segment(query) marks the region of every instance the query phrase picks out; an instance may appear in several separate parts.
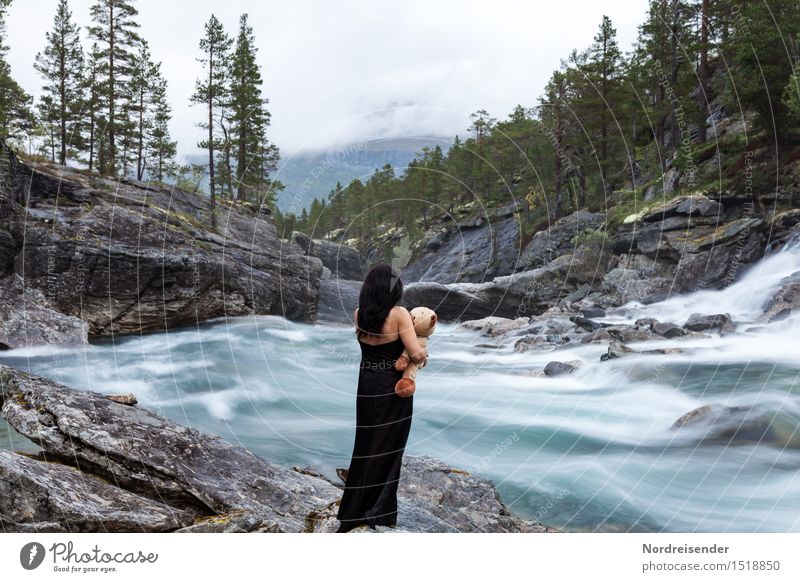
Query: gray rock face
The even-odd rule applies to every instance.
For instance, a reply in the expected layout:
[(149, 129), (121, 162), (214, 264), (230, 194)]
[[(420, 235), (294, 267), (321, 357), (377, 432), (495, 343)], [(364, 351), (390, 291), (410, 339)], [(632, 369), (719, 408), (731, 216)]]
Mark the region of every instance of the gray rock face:
[(39, 461), (24, 455), (0, 449), (0, 529), (9, 532), (160, 532), (174, 530), (192, 523), (192, 514), (121, 489), (101, 479), (65, 465)]
[(675, 324), (666, 322), (657, 322), (652, 324), (651, 328), (653, 332), (668, 339), (672, 339), (677, 337), (681, 337), (687, 334), (687, 331)]
[(320, 293), (317, 316), (317, 322), (322, 323), (331, 323), (352, 324), (353, 314), (358, 304), (358, 298), (362, 283), (361, 281), (350, 281), (333, 277), (329, 277), (320, 280)]
[(549, 377), (553, 377), (572, 373), (577, 367), (569, 363), (554, 361), (547, 364), (544, 369), (544, 374)]
[(676, 216), (700, 216), (704, 217), (721, 215), (723, 208), (719, 202), (712, 200), (701, 194), (696, 194), (692, 195), (679, 196), (651, 210), (641, 218), (645, 222), (652, 222), (661, 221), (668, 218)]
[[(335, 517), (342, 489), (312, 470), (290, 469), (275, 465), (240, 447), (159, 416), (135, 404), (120, 404), (99, 393), (78, 391), (43, 378), (0, 366), (0, 411), (9, 424), (43, 448), (38, 461), (10, 453), (0, 456), (0, 513), (9, 517), (3, 525), (16, 531), (56, 530), (63, 525), (56, 512), (62, 508), (81, 531), (90, 531), (104, 519), (118, 531), (155, 531), (210, 532), (226, 531), (295, 532), (334, 531), (339, 524)], [(545, 526), (510, 515), (491, 483), (430, 458), (405, 457), (399, 495), (399, 531), (555, 531)], [(20, 495), (3, 495), (3, 487), (21, 474), (30, 476), (24, 491), (36, 491), (34, 498), (44, 500), (31, 510)], [(127, 503), (130, 511), (126, 514), (120, 509)]]
[(510, 318), (527, 317), (543, 313), (554, 305), (566, 301), (568, 296), (585, 284), (599, 283), (608, 268), (610, 256), (596, 247), (586, 246), (576, 249), (572, 255), (564, 255), (539, 268), (496, 278), (489, 282), (481, 283), (464, 283), (445, 285), (433, 283), (412, 283), (404, 289), (404, 300), (406, 305), (425, 305), (435, 310), (442, 321), (478, 319), (491, 316)]
[(574, 251), (573, 237), (587, 230), (595, 230), (601, 227), (605, 222), (605, 215), (601, 213), (593, 213), (581, 210), (555, 221), (548, 229), (537, 232), (523, 250), (517, 270), (527, 270), (545, 265), (556, 258)]
[(49, 303), (41, 291), (28, 287), (23, 287), (19, 279), (12, 275), (0, 282), (0, 349), (19, 348), (43, 344), (87, 344), (89, 327), (87, 323), (76, 317), (65, 315), (49, 307)]
[(749, 406), (726, 406), (714, 403), (705, 405), (688, 412), (674, 422), (671, 428), (690, 434), (700, 441), (728, 445), (761, 443), (786, 448), (796, 448), (800, 447), (796, 423), (785, 423), (772, 412), (765, 412)]
[(761, 258), (766, 247), (765, 222), (742, 204), (725, 207), (719, 202), (700, 195), (678, 197), (648, 212), (637, 220), (619, 227), (616, 234), (615, 252), (620, 253), (617, 265), (605, 277), (600, 290), (611, 298), (612, 304), (618, 305), (635, 300), (647, 303), (663, 299), (673, 294), (688, 292), (703, 288), (720, 288), (735, 279), (741, 266), (754, 262)]
[[(251, 204), (223, 202), (218, 210), (218, 229), (210, 229), (207, 197), (125, 180), (116, 181), (49, 164), (26, 165), (3, 149), (12, 170), (12, 196), (4, 204), (0, 233), (0, 270), (20, 276), (25, 286), (42, 292), (53, 310), (88, 322), (90, 335), (137, 332), (187, 324), (223, 315), (276, 314), (295, 320), (311, 321), (317, 301), (321, 264), (310, 260), (294, 246), (280, 243), (273, 224)], [(27, 198), (27, 207), (12, 202)], [(5, 288), (10, 280), (7, 275), (0, 283)]]
[(735, 326), (729, 314), (717, 314), (713, 315), (691, 314), (684, 327), (686, 330), (698, 332), (705, 331), (718, 331), (722, 333), (730, 333), (735, 331)]
[(245, 510), (258, 514), (282, 531), (301, 531), (305, 526), (304, 517), (315, 508), (335, 500), (339, 492), (331, 484), (269, 463), (250, 452), (218, 438), (175, 423), (138, 406), (123, 405), (106, 398), (102, 394), (74, 390), (45, 379), (0, 367), (0, 386), (3, 390), (2, 414), (15, 429), (41, 446), (49, 457), (67, 463), (76, 463), (79, 468), (105, 477), (141, 495), (151, 496), (179, 507), (190, 507), (210, 513), (222, 513), (232, 510)]
[(319, 239), (311, 239), (305, 234), (298, 232), (293, 232), (291, 238), (292, 242), (299, 246), (305, 254), (320, 259), (325, 267), (329, 269), (334, 276), (346, 280), (363, 281), (366, 271), (366, 263), (357, 249), (330, 241)]
[(800, 271), (788, 277), (783, 280), (780, 287), (772, 298), (764, 305), (761, 320), (768, 322), (775, 321), (786, 318), (800, 310)]
[(498, 211), (490, 222), (482, 218), (476, 221), (455, 225), (428, 241), (423, 254), (404, 269), (402, 275), (404, 282), (432, 282), (444, 284), (463, 282), (484, 282), (498, 276), (507, 275), (517, 270), (517, 263), (520, 256), (519, 231), (519, 219), (513, 213), (517, 207), (510, 205)]
[[(376, 531), (435, 532), (555, 532), (559, 530), (534, 522), (512, 516), (490, 481), (451, 467), (436, 459), (428, 456), (404, 456), (398, 492), (398, 528), (376, 527)], [(314, 531), (334, 531), (338, 524), (334, 517), (338, 506), (333, 505), (320, 513)]]

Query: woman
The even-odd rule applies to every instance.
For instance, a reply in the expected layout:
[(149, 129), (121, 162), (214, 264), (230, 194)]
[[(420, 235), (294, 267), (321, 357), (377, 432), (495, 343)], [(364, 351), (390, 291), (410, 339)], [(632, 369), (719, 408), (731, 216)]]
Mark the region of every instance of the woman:
[(397, 491), (403, 455), (412, 421), (413, 397), (401, 398), (394, 393), (394, 386), (403, 374), (394, 369), (394, 364), (405, 348), (416, 363), (423, 365), (427, 359), (427, 353), (418, 342), (408, 310), (397, 305), (402, 297), (403, 287), (398, 274), (388, 264), (379, 264), (369, 271), (360, 290), (359, 305), (353, 315), (362, 356), (360, 367), (356, 405), (356, 431), (352, 457), (337, 517), (342, 522), (337, 532), (346, 532), (359, 525), (367, 525), (373, 529), (378, 525), (395, 526), (397, 521)]

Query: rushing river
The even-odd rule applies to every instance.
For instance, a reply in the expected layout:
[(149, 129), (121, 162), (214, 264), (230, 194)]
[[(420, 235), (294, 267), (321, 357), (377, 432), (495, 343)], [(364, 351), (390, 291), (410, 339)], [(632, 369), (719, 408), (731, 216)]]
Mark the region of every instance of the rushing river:
[[(489, 341), (476, 332), (441, 323), (431, 341), (429, 366), (419, 376), (408, 454), (431, 454), (454, 466), (491, 478), (514, 512), (567, 530), (618, 531), (800, 532), (800, 351), (798, 347), (798, 316), (765, 326), (751, 323), (784, 277), (800, 270), (800, 254), (785, 251), (767, 258), (724, 291), (704, 291), (648, 306), (633, 305), (604, 321), (615, 322), (651, 317), (682, 324), (691, 313), (730, 313), (740, 325), (735, 335), (645, 343), (638, 348), (681, 346), (682, 354), (631, 356), (601, 363), (606, 344), (584, 345), (554, 351), (515, 353), (512, 339), (498, 349), (476, 347)], [(219, 320), (183, 330), (107, 340), (80, 348), (43, 347), (2, 352), (0, 362), (59, 380), (71, 386), (105, 393), (134, 392), (141, 404), (181, 423), (218, 435), (278, 463), (313, 467), (333, 477), (335, 468), (347, 466), (353, 443), (358, 346), (350, 328), (303, 325), (268, 316)], [(685, 412), (707, 403), (750, 406), (770, 416), (784, 443), (735, 443), (699, 441), (691, 430), (671, 430), (670, 425)], [(584, 364), (570, 376), (548, 378), (534, 375), (551, 361), (581, 360)], [(0, 423), (0, 447), (36, 451), (38, 447)]]

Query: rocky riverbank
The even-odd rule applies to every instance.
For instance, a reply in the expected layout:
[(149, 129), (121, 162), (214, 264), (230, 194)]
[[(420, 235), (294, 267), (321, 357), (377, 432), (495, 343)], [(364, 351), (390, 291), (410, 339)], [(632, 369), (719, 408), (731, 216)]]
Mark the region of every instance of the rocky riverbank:
[(22, 162), (0, 140), (0, 154), (6, 161), (0, 167), (4, 189), (0, 197), (0, 345), (11, 348), (46, 343), (75, 343), (94, 336), (157, 330), (190, 324), (225, 315), (278, 314), (294, 320), (314, 322), (323, 263), (296, 245), (279, 239), (269, 216), (252, 204), (223, 202), (218, 210), (216, 229), (211, 224), (207, 198), (171, 187), (108, 178), (53, 164)]
[[(136, 532), (332, 532), (339, 526), (335, 517), (343, 485), (342, 480), (299, 467), (287, 468), (272, 463), (243, 448), (162, 417), (136, 404), (136, 399), (75, 390), (41, 377), (0, 366), (0, 411), (11, 426), (43, 448), (35, 455), (0, 450), (0, 527), (6, 532), (81, 532), (85, 531)], [(381, 531), (434, 532), (551, 532), (557, 529), (512, 516), (490, 482), (429, 457), (405, 456), (398, 498), (399, 520), (397, 528), (376, 528)]]

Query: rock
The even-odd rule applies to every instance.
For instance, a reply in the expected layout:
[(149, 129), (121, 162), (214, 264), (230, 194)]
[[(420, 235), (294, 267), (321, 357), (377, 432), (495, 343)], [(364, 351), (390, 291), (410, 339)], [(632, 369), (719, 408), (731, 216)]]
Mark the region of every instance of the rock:
[(518, 265), (518, 270), (527, 270), (543, 266), (560, 256), (572, 253), (575, 249), (573, 241), (575, 236), (587, 230), (595, 230), (601, 227), (605, 222), (605, 215), (601, 213), (592, 213), (585, 210), (581, 210), (556, 221), (546, 229), (535, 233), (533, 237), (522, 252)]
[(673, 294), (685, 293), (697, 290), (722, 288), (735, 279), (743, 265), (752, 263), (762, 258), (767, 242), (765, 221), (747, 210), (742, 200), (724, 207), (718, 202), (701, 195), (677, 197), (641, 215), (632, 216), (616, 230), (614, 250), (619, 254), (616, 266), (604, 276), (600, 291), (610, 298), (612, 305), (620, 305), (632, 301), (648, 303), (664, 299)]
[(152, 496), (171, 505), (201, 514), (226, 513), (235, 510), (248, 510), (281, 531), (303, 531), (306, 527), (305, 517), (312, 511), (338, 498), (340, 491), (330, 483), (269, 463), (243, 448), (235, 446), (221, 439), (175, 423), (140, 407), (119, 404), (98, 393), (73, 390), (49, 380), (0, 366), (0, 387), (2, 391), (2, 414), (17, 431), (43, 448), (47, 457), (101, 476), (139, 495)]
[(452, 225), (442, 233), (435, 235), (426, 245), (422, 255), (414, 259), (402, 272), (403, 282), (432, 282), (444, 284), (465, 282), (478, 283), (491, 280), (495, 277), (511, 274), (515, 271), (520, 253), (519, 232), (519, 220), (512, 210), (511, 213), (500, 209), (490, 222), (479, 219)]
[[(0, 261), (8, 272), (9, 254), (13, 254), (12, 273), (23, 280), (24, 287), (43, 293), (49, 303), (48, 308), (88, 323), (90, 336), (172, 328), (224, 315), (273, 314), (310, 322), (317, 303), (321, 263), (311, 261), (293, 245), (283, 244), (277, 237), (272, 219), (259, 213), (254, 205), (243, 202), (220, 201), (218, 228), (210, 228), (208, 198), (170, 187), (159, 187), (128, 180), (115, 180), (57, 165), (37, 162), (35, 166), (22, 162), (2, 146), (3, 152), (11, 168), (11, 201), (5, 201), (0, 230), (13, 238), (13, 244), (0, 235)], [(9, 276), (0, 280), (0, 284), (8, 290)]]
[(593, 321), (580, 316), (574, 316), (569, 318), (571, 321), (581, 328), (589, 332), (593, 332), (603, 328), (610, 327), (611, 324), (602, 323)]
[(679, 196), (647, 212), (641, 219), (644, 222), (649, 222), (662, 221), (663, 219), (677, 215), (684, 215), (715, 216), (721, 213), (722, 207), (719, 202), (712, 200), (701, 194), (696, 194), (692, 195)]
[(785, 423), (773, 412), (762, 411), (749, 406), (726, 406), (718, 404), (707, 404), (690, 411), (675, 421), (670, 428), (674, 430), (688, 431), (703, 442), (728, 445), (759, 443), (788, 448), (799, 448), (800, 442), (796, 421), (789, 425)]
[(581, 309), (581, 315), (585, 318), (589, 319), (606, 316), (606, 310), (602, 308), (598, 307), (587, 307)]
[(0, 277), (10, 272), (13, 268), (14, 258), (18, 252), (18, 247), (16, 242), (9, 232), (0, 229)]
[(81, 345), (88, 343), (89, 326), (79, 318), (66, 315), (52, 308), (50, 303), (41, 291), (23, 285), (21, 280), (12, 275), (4, 280), (0, 280), (0, 345), (10, 348), (21, 348), (44, 344)]
[[(557, 532), (557, 529), (512, 516), (500, 498), (491, 482), (462, 470), (455, 469), (438, 460), (428, 456), (404, 456), (398, 491), (398, 519), (397, 528), (377, 527), (376, 531), (473, 532)], [(339, 524), (335, 519), (335, 513), (338, 508), (334, 503), (316, 516), (314, 531), (334, 531)]]
[(108, 399), (121, 404), (130, 406), (138, 404), (137, 398), (132, 394), (110, 394), (105, 396)]
[(651, 326), (652, 331), (657, 334), (668, 339), (685, 336), (688, 332), (681, 327), (673, 323), (663, 322), (657, 322)]
[(498, 323), (510, 322), (515, 321), (512, 319), (492, 316), (479, 319), (463, 321), (458, 326), (459, 328), (471, 331), (482, 331), (488, 327)]
[(362, 281), (350, 281), (333, 277), (321, 280), (317, 318), (318, 323), (336, 323), (353, 324), (353, 315), (358, 303), (358, 298), (362, 284)]
[(766, 322), (771, 322), (786, 318), (800, 310), (800, 271), (783, 279), (780, 286), (774, 295), (765, 304), (762, 309), (762, 313), (760, 320)]
[(516, 341), (513, 349), (517, 352), (526, 352), (533, 348), (544, 348), (551, 349), (571, 342), (571, 338), (567, 335), (553, 334), (549, 335), (527, 335)]
[(320, 259), (324, 267), (328, 268), (333, 275), (341, 279), (362, 282), (366, 274), (366, 264), (358, 250), (352, 247), (323, 239), (311, 239), (303, 233), (296, 231), (292, 233), (291, 240), (301, 248), (303, 252), (311, 256)]
[(549, 363), (545, 366), (544, 371), (545, 375), (549, 377), (553, 377), (567, 374), (571, 374), (578, 367), (569, 363), (554, 361)]
[(681, 349), (675, 348), (661, 348), (642, 350), (635, 350), (618, 341), (613, 341), (609, 346), (607, 353), (601, 355), (600, 361), (606, 361), (634, 354), (637, 355), (667, 355), (679, 353), (683, 353)]
[(599, 278), (608, 264), (609, 256), (590, 246), (585, 246), (576, 250), (573, 255), (564, 255), (542, 267), (501, 277), (482, 283), (462, 283), (445, 285), (436, 283), (411, 283), (404, 288), (404, 302), (406, 306), (427, 305), (436, 311), (442, 321), (468, 320), (493, 316), (514, 319), (543, 313), (582, 285)]
[[(45, 463), (10, 453), (14, 471), (36, 482), (19, 491), (37, 490), (36, 498), (45, 500), (30, 511), (21, 506), (20, 493), (3, 491), (4, 483), (17, 483), (17, 474), (4, 473), (4, 457), (0, 455), (0, 513), (8, 517), (2, 525), (14, 531), (62, 531), (58, 508), (65, 508), (66, 518), (84, 531), (103, 530), (97, 523), (108, 514), (115, 531), (148, 531), (209, 532), (333, 532), (339, 525), (335, 518), (342, 489), (312, 469), (280, 467), (221, 439), (178, 424), (135, 405), (122, 405), (94, 392), (77, 391), (51, 381), (0, 365), (0, 411), (12, 427), (41, 446)], [(552, 532), (556, 529), (511, 515), (491, 482), (427, 457), (404, 456), (398, 495), (399, 517), (398, 528), (377, 528), (382, 531)], [(81, 479), (80, 487), (71, 485), (70, 479)], [(345, 469), (336, 473), (346, 480)]]
[(259, 515), (243, 510), (235, 510), (224, 514), (208, 516), (196, 519), (192, 524), (174, 531), (178, 533), (281, 533), (282, 530), (273, 523)]
[(0, 449), (0, 526), (4, 531), (31, 532), (162, 532), (174, 530), (192, 523), (192, 515), (184, 511), (121, 489), (105, 481), (71, 467), (57, 463), (39, 461), (20, 454)]
[(625, 343), (646, 341), (652, 339), (652, 331), (640, 329), (633, 326), (622, 324), (605, 327), (605, 330), (610, 337), (614, 340), (618, 340)]
[(724, 314), (707, 315), (697, 314), (692, 314), (684, 325), (684, 329), (697, 332), (704, 331), (718, 331), (721, 333), (731, 333), (735, 331), (735, 326), (731, 319), (730, 314)]
[(496, 337), (527, 326), (530, 322), (530, 318), (524, 317), (513, 319), (501, 317), (490, 316), (476, 320), (469, 320), (459, 324), (460, 328), (472, 331), (478, 331), (483, 335), (492, 337)]
[(697, 422), (703, 418), (712, 411), (711, 405), (704, 405), (692, 410), (685, 414), (675, 421), (671, 427), (673, 429)]

